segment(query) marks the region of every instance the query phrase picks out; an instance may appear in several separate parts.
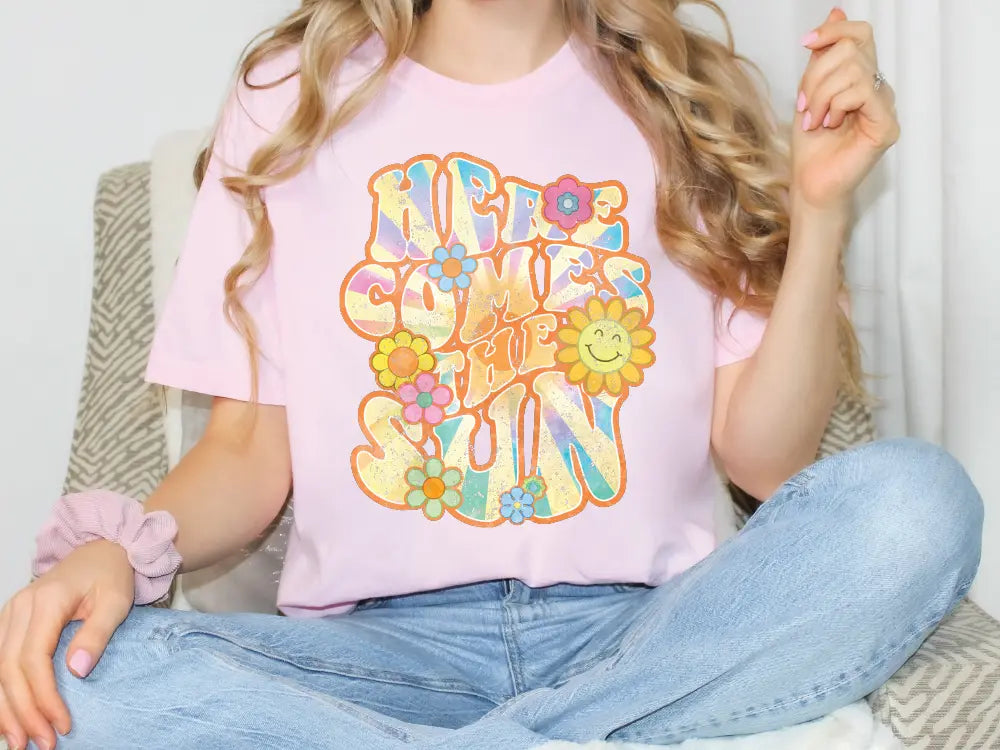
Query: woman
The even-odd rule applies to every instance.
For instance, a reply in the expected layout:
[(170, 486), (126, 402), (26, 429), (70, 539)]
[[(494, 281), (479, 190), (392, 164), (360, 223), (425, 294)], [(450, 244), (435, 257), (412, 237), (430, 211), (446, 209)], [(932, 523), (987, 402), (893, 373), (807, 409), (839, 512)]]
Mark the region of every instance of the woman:
[[(891, 90), (878, 72), (871, 29), (836, 10), (802, 41), (813, 52), (801, 85), (788, 170), (762, 97), (731, 47), (681, 26), (671, 0), (308, 0), (249, 54), (215, 139), (186, 245), (149, 362), (149, 380), (217, 396), (206, 435), (145, 504), (99, 491), (63, 498), (40, 537), (36, 581), (7, 604), (0, 620), (0, 723), (11, 747), (78, 747), (527, 748), (552, 739), (609, 739), (659, 744), (767, 730), (816, 717), (868, 694), (891, 675), (968, 589), (978, 564), (982, 503), (962, 468), (941, 450), (909, 440), (875, 444), (810, 466), (839, 388), (859, 389), (856, 342), (838, 304), (851, 194), (898, 135)], [(294, 474), (295, 522), (278, 600), (285, 616), (214, 616), (132, 607), (162, 598), (179, 566), (190, 571), (221, 560), (260, 534), (286, 501)], [(765, 502), (740, 535), (716, 548), (712, 527), (713, 455), (732, 482)]]

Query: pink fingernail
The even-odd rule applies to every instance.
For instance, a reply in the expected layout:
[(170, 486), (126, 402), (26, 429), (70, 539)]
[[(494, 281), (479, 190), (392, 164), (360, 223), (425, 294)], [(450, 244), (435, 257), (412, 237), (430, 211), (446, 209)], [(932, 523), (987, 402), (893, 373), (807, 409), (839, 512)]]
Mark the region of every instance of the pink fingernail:
[(76, 651), (72, 656), (68, 665), (71, 671), (81, 678), (88, 676), (93, 667), (93, 659), (89, 653), (81, 649)]
[(811, 112), (807, 112), (803, 118), (802, 127), (803, 131), (809, 131), (812, 123), (812, 116)]
[(830, 113), (827, 113), (822, 123), (824, 128), (829, 128), (832, 118)]
[(800, 113), (805, 111), (808, 103), (806, 95), (800, 91), (797, 102), (797, 111)]
[(19, 750), (18, 745), (13, 736), (14, 735), (7, 734), (5, 736), (5, 740), (8, 746), (9, 750)]
[(813, 30), (805, 35), (800, 42), (804, 46), (808, 46), (816, 42), (819, 38), (819, 31)]

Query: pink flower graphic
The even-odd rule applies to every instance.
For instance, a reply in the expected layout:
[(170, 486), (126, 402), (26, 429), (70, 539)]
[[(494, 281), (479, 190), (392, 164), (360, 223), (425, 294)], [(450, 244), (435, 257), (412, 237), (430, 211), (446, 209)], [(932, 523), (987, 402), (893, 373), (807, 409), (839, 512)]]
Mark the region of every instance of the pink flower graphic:
[(416, 378), (416, 383), (405, 383), (397, 390), (405, 405), (403, 413), (404, 418), (407, 422), (415, 424), (424, 421), (433, 426), (440, 424), (443, 420), (444, 414), (443, 408), (452, 402), (453, 396), (451, 389), (446, 386), (438, 384), (436, 379), (431, 373), (423, 373)]
[(580, 184), (574, 177), (566, 175), (556, 183), (548, 186), (544, 190), (544, 206), (543, 217), (551, 223), (557, 224), (565, 231), (570, 231), (593, 217), (593, 191), (585, 185)]

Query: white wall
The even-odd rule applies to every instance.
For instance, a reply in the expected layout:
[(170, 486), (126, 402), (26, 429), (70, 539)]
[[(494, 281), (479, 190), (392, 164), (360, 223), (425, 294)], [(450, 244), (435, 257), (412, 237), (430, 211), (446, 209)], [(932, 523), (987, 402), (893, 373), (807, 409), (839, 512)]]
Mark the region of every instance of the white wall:
[(88, 317), (92, 243), (91, 205), (98, 174), (113, 166), (147, 159), (157, 136), (172, 130), (204, 127), (213, 121), (240, 51), (250, 39), (298, 3), (291, 0), (175, 0), (154, 3), (131, 0), (87, 0), (83, 2), (0, 2), (0, 69), (5, 72), (0, 104), (0, 231), (3, 265), (0, 282), (0, 388), (3, 405), (0, 427), (0, 600), (4, 600), (26, 580), (34, 533), (58, 495), (66, 465), (81, 374)]
[[(0, 232), (4, 242), (4, 271), (0, 276), (0, 393), (5, 398), (0, 436), (0, 539), (0, 601), (26, 580), (33, 535), (59, 491), (69, 449), (87, 328), (91, 262), (91, 203), (97, 175), (114, 165), (146, 159), (157, 136), (170, 130), (202, 127), (211, 122), (239, 51), (251, 36), (297, 3), (291, 0), (178, 0), (162, 4), (130, 0), (90, 0), (80, 3), (0, 3), (0, 70), (6, 71), (0, 126)], [(1000, 118), (988, 73), (970, 63), (962, 69), (980, 77), (966, 89), (980, 94), (955, 100), (955, 117), (981, 125), (960, 152), (971, 179), (949, 188), (968, 190), (969, 200), (961, 216), (949, 217), (969, 256), (965, 274), (948, 279), (949, 302), (962, 310), (949, 331), (950, 381), (971, 370), (977, 373), (970, 386), (949, 389), (946, 441), (968, 465), (992, 508), (990, 538), (1000, 539), (1000, 476), (995, 458), (995, 426), (1000, 416), (997, 347), (990, 368), (981, 355), (988, 349), (981, 332), (997, 329), (996, 257), (986, 258), (986, 248), (998, 249), (993, 222), (974, 220), (996, 212), (996, 169), (978, 157), (995, 149), (994, 125)], [(829, 8), (826, 0), (803, 0), (791, 11), (786, 0), (725, 0), (742, 51), (763, 64), (779, 107), (790, 112), (804, 55), (795, 42), (810, 26), (820, 22)], [(1000, 616), (1000, 560), (990, 548), (976, 589), (981, 600)], [(984, 38), (955, 51), (971, 55), (993, 42), (986, 25), (970, 31)], [(972, 18), (993, 0), (962, 0)], [(980, 266), (993, 262), (992, 285)], [(993, 184), (992, 199), (981, 189)], [(870, 4), (851, 0), (848, 8)]]
[[(949, 196), (949, 209), (944, 218), (945, 243), (953, 255), (944, 283), (944, 444), (962, 460), (983, 496), (986, 506), (983, 553), (979, 575), (970, 594), (974, 600), (1000, 619), (1000, 425), (1000, 223), (996, 220), (1000, 199), (1000, 159), (997, 123), (1000, 119), (1000, 103), (996, 96), (970, 96), (970, 92), (998, 91), (997, 78), (1000, 64), (995, 38), (1000, 31), (1000, 6), (993, 0), (952, 0), (952, 12), (945, 26), (944, 130), (948, 159), (944, 169), (944, 190)], [(955, 20), (968, 18), (976, 22), (965, 24)]]

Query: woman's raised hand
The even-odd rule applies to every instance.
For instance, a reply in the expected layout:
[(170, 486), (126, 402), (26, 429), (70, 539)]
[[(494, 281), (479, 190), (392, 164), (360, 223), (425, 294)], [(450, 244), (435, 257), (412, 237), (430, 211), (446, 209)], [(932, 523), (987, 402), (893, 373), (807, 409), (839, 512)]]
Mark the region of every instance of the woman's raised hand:
[(896, 114), (892, 87), (880, 80), (876, 88), (878, 69), (876, 46), (872, 26), (865, 22), (849, 21), (843, 11), (836, 7), (822, 25), (807, 34), (801, 43), (813, 52), (801, 82), (793, 140), (793, 197), (801, 199), (814, 208), (845, 208), (849, 203), (853, 192), (882, 156), (899, 139), (900, 129)]
[(71, 719), (67, 708), (57, 690), (52, 658), (65, 625), (74, 620), (83, 620), (67, 651), (67, 666), (78, 678), (86, 677), (100, 658), (112, 635), (128, 614), (134, 601), (134, 572), (122, 547), (108, 541), (96, 541), (78, 548), (47, 573), (19, 592), (0, 610), (0, 728), (12, 750), (22, 750), (30, 739), (42, 749), (56, 747), (56, 733), (65, 734), (71, 730)]

